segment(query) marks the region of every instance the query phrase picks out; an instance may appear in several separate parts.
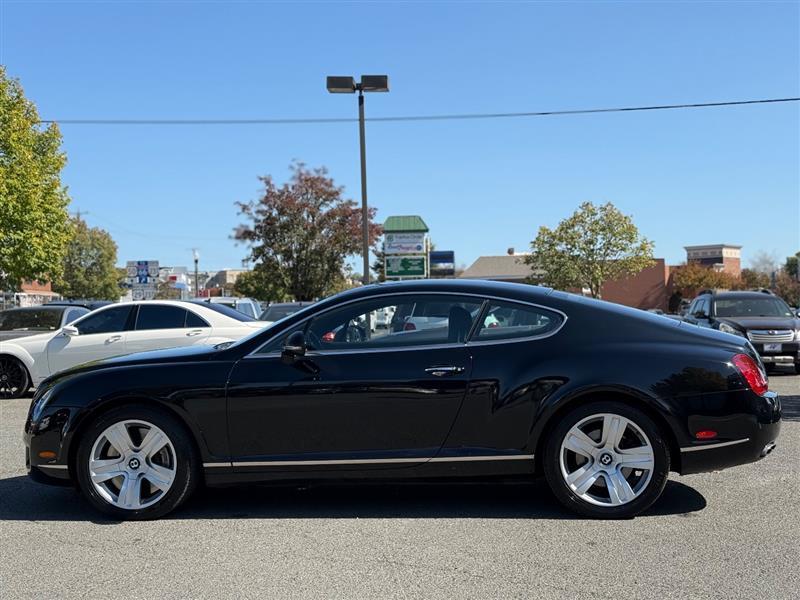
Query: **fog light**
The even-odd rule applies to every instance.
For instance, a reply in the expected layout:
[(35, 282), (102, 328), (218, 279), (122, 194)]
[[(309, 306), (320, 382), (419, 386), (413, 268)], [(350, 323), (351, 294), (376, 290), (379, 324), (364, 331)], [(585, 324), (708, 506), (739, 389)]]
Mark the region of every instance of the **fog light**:
[(717, 432), (712, 430), (702, 430), (695, 433), (696, 439), (704, 440), (711, 439), (717, 437)]

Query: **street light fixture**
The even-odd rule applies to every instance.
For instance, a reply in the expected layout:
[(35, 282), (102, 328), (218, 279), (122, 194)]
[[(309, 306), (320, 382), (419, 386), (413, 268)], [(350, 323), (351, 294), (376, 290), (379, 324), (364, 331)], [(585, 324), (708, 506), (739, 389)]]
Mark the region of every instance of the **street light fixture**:
[(364, 104), (363, 92), (389, 92), (388, 75), (362, 75), (360, 83), (356, 83), (354, 77), (346, 76), (328, 76), (326, 83), (327, 90), (331, 93), (358, 93), (359, 124), (361, 174), (362, 208), (362, 249), (364, 265), (363, 278), (364, 285), (369, 284), (370, 279), (369, 270), (369, 226), (367, 192), (366, 166), (365, 129)]

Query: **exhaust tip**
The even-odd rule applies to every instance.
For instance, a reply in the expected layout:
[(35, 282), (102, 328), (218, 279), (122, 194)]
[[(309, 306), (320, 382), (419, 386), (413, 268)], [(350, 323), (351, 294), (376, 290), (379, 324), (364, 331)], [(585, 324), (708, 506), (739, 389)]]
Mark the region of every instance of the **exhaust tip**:
[(777, 443), (773, 442), (769, 442), (762, 450), (760, 455), (762, 458), (766, 456), (772, 452), (775, 448)]

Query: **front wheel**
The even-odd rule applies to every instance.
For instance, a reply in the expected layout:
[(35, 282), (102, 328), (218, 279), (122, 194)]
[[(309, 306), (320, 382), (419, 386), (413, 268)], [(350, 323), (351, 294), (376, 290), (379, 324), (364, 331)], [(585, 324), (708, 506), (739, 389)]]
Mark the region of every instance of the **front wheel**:
[(546, 443), (543, 467), (547, 480), (555, 496), (568, 508), (582, 515), (595, 518), (630, 518), (644, 511), (658, 499), (666, 484), (670, 466), (670, 458), (667, 444), (655, 423), (641, 411), (624, 403), (609, 401), (591, 403), (579, 407), (567, 414), (556, 426)]
[(173, 510), (190, 496), (200, 477), (199, 459), (186, 431), (180, 422), (166, 412), (152, 407), (131, 405), (114, 409), (99, 416), (85, 433), (80, 442), (76, 459), (76, 471), (79, 488), (92, 505), (99, 510), (121, 520), (141, 520), (158, 518)]

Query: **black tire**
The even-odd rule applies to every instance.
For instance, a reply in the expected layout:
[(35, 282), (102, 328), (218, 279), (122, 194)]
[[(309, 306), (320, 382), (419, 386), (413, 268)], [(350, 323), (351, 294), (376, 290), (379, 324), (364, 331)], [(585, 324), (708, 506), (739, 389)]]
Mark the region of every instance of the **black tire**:
[[(567, 508), (583, 516), (604, 519), (617, 519), (632, 518), (650, 507), (660, 496), (666, 484), (670, 469), (670, 456), (668, 446), (663, 434), (658, 427), (645, 413), (625, 403), (612, 401), (601, 401), (582, 405), (566, 414), (555, 426), (545, 444), (543, 467), (547, 481), (556, 498)], [(567, 435), (575, 425), (592, 416), (599, 414), (609, 414), (622, 416), (636, 425), (647, 437), (652, 448), (653, 458), (653, 468), (649, 481), (642, 483), (642, 487), (635, 498), (627, 503), (615, 506), (600, 506), (582, 498), (567, 483), (561, 467), (561, 447)], [(603, 477), (603, 487), (607, 480)]]
[[(201, 466), (200, 459), (186, 428), (177, 418), (162, 409), (145, 405), (126, 405), (101, 414), (83, 433), (76, 455), (75, 470), (78, 487), (84, 496), (96, 509), (119, 520), (146, 520), (159, 518), (169, 513), (188, 499), (201, 480)], [(89, 472), (89, 460), (94, 444), (107, 428), (117, 423), (131, 420), (145, 422), (156, 426), (166, 434), (174, 449), (174, 478), (169, 490), (162, 494), (155, 503), (137, 510), (122, 508), (113, 505), (100, 494), (92, 482)]]
[(5, 355), (7, 356), (0, 356), (0, 398), (13, 399), (20, 398), (26, 394), (30, 388), (30, 377), (26, 367), (20, 360), (14, 357)]

